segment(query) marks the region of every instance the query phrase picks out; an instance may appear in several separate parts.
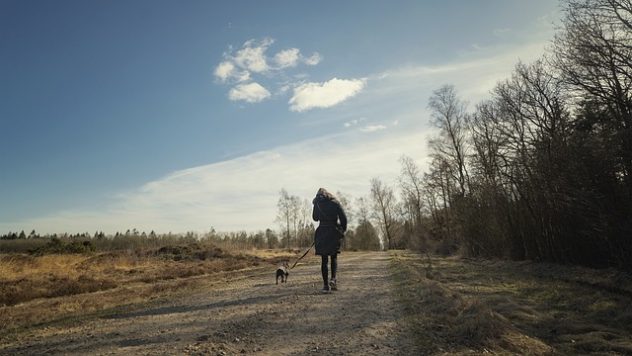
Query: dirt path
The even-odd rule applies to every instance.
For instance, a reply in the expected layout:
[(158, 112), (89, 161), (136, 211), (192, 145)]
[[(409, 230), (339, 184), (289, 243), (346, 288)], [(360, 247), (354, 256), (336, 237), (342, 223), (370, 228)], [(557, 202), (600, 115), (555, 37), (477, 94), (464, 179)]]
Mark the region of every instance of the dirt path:
[(409, 339), (398, 322), (401, 318), (401, 311), (392, 298), (392, 280), (390, 274), (388, 253), (344, 253), (339, 260), (339, 291), (325, 295), (319, 292), (321, 285), (319, 260), (313, 256), (309, 257), (309, 264), (297, 266), (290, 274), (289, 283), (274, 285), (274, 271), (248, 273), (238, 280), (234, 280), (210, 290), (192, 295), (184, 299), (145, 309), (84, 321), (77, 325), (60, 325), (34, 330), (14, 342), (0, 347), (0, 354), (39, 354), (46, 353), (69, 354), (200, 354), (223, 355), (239, 354), (282, 355), (324, 354), (329, 355), (414, 354)]

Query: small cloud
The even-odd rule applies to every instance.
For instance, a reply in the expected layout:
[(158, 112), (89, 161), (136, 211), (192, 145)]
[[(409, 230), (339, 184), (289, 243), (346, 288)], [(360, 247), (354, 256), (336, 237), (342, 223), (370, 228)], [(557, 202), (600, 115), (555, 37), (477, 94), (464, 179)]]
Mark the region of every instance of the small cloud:
[(498, 28), (493, 30), (493, 35), (497, 37), (503, 37), (507, 35), (512, 30), (509, 28)]
[(246, 70), (238, 70), (232, 62), (228, 61), (224, 61), (219, 64), (214, 71), (214, 75), (222, 82), (226, 82), (232, 80), (238, 82), (244, 82), (250, 80), (250, 72)]
[(225, 61), (219, 64), (216, 68), (214, 72), (215, 76), (219, 78), (222, 82), (225, 82), (233, 73), (235, 69), (235, 67), (231, 62)]
[(269, 67), (267, 63), (265, 53), (270, 45), (275, 41), (269, 38), (265, 38), (261, 41), (251, 40), (245, 42), (242, 48), (238, 51), (236, 53), (233, 59), (238, 66), (246, 70), (257, 73), (268, 71)]
[(366, 79), (351, 79), (347, 80), (343, 79), (334, 78), (326, 82), (322, 83), (311, 82), (303, 84), (295, 88), (293, 96), (289, 101), (291, 111), (295, 111), (300, 112), (316, 108), (327, 108), (338, 104), (356, 95), (366, 86)]
[(287, 92), (291, 88), (289, 84), (285, 84), (278, 88), (277, 94), (283, 94)]
[(399, 120), (394, 120), (392, 123), (393, 126), (395, 126), (399, 125)]
[[(241, 100), (252, 103), (261, 101), (269, 97), (271, 91), (277, 95), (284, 94), (294, 87), (296, 96), (296, 87), (301, 82), (306, 82), (307, 74), (303, 73), (293, 74), (293, 81), (289, 83), (281, 79), (292, 78), (284, 69), (305, 65), (313, 66), (319, 63), (322, 58), (316, 51), (309, 57), (304, 56), (298, 48), (283, 49), (272, 56), (267, 52), (276, 40), (267, 37), (262, 39), (251, 39), (243, 43), (242, 47), (234, 49), (231, 44), (223, 55), (223, 59), (215, 68), (213, 73), (218, 82), (231, 85), (239, 84), (229, 91), (229, 100)], [(346, 99), (343, 94), (343, 99), (333, 99), (334, 102), (317, 103), (314, 107), (327, 107)], [(298, 104), (296, 111), (307, 110)], [(331, 101), (332, 96), (329, 92), (327, 100)], [(267, 88), (255, 82), (264, 83)], [(312, 107), (308, 102), (307, 109)]]
[(295, 48), (284, 50), (279, 52), (274, 56), (274, 60), (280, 69), (281, 68), (293, 67), (297, 65), (300, 55), (299, 49)]
[(245, 101), (249, 103), (254, 103), (263, 101), (271, 95), (269, 91), (258, 83), (254, 82), (252, 83), (244, 84), (240, 84), (233, 88), (229, 92), (229, 99), (233, 101)]
[(357, 125), (358, 121), (359, 120), (356, 119), (352, 120), (348, 122), (344, 123), (344, 127), (348, 128), (349, 127)]
[(360, 129), (361, 132), (365, 132), (368, 133), (386, 129), (386, 126), (382, 125), (368, 125)]
[(363, 117), (359, 119), (354, 119), (344, 123), (344, 127), (347, 128), (358, 125), (361, 122), (367, 120), (365, 119), (367, 118)]
[(319, 53), (315, 52), (311, 56), (303, 59), (304, 63), (311, 66), (316, 65), (321, 62), (322, 58), (322, 57)]
[(250, 80), (251, 79), (250, 74), (250, 72), (246, 71), (242, 71), (234, 74), (234, 76), (238, 83), (239, 82), (245, 82)]
[(293, 78), (299, 81), (303, 81), (309, 77), (309, 74), (305, 73), (298, 73), (294, 75), (293, 74)]

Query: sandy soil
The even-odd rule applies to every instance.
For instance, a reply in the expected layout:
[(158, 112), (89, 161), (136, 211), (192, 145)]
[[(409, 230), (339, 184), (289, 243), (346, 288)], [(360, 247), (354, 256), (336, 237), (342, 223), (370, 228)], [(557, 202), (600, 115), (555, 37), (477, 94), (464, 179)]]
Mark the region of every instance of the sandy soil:
[(306, 257), (308, 263), (299, 265), (291, 271), (288, 283), (275, 285), (274, 270), (262, 272), (252, 271), (209, 290), (148, 308), (88, 319), (80, 322), (65, 322), (30, 330), (0, 344), (0, 354), (134, 354), (147, 355), (170, 354), (200, 354), (221, 355), (244, 354), (271, 355), (350, 355), (416, 354), (410, 339), (400, 323), (402, 312), (394, 300), (388, 252), (372, 253), (345, 253), (339, 257), (339, 290), (330, 294), (321, 294), (320, 264), (317, 256)]

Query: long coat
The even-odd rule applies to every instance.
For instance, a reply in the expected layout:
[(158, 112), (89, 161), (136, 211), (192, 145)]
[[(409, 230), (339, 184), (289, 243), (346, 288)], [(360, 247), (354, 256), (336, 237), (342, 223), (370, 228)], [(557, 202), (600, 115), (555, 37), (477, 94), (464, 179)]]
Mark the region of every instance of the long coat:
[(315, 232), (315, 253), (318, 255), (334, 255), (340, 253), (340, 244), (341, 234), (337, 229), (343, 232), (347, 230), (347, 219), (343, 209), (338, 201), (329, 199), (319, 195), (313, 201), (313, 219), (320, 222), (318, 227)]

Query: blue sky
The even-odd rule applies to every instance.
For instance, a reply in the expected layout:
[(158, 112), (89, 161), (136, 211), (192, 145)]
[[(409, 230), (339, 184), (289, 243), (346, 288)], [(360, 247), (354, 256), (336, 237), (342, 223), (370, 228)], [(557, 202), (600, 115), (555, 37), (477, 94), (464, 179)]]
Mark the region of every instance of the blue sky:
[(550, 40), (560, 13), (556, 1), (347, 1), (343, 2), (259, 1), (0, 1), (0, 232), (35, 229), (41, 232), (123, 231), (129, 228), (163, 231), (248, 230), (275, 227), (276, 202), (280, 188), (307, 199), (321, 186), (356, 197), (367, 194), (370, 177), (379, 177), (393, 185), (399, 170), (397, 158), (406, 153), (424, 167), (427, 150), (425, 141), (430, 133), (426, 105), (431, 91), (446, 83), (454, 83), (463, 97), (473, 103), (485, 97), (496, 81), (507, 77), (518, 60), (531, 61), (541, 56)]

